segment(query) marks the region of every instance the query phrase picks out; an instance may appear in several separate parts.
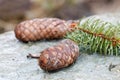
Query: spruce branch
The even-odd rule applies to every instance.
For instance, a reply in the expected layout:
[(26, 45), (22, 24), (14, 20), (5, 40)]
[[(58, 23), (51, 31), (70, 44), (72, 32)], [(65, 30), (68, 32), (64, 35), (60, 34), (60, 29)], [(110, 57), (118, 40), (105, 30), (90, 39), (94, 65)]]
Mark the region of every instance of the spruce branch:
[(120, 24), (115, 25), (109, 22), (101, 21), (103, 20), (93, 18), (89, 18), (89, 19), (84, 20), (86, 21), (81, 22), (76, 26), (74, 31), (70, 33), (66, 33), (68, 34), (64, 37), (67, 38), (68, 38), (78, 43), (80, 48), (81, 49), (90, 53), (99, 53), (105, 55), (116, 55), (116, 56), (120, 55), (120, 34), (119, 36), (120, 32)]

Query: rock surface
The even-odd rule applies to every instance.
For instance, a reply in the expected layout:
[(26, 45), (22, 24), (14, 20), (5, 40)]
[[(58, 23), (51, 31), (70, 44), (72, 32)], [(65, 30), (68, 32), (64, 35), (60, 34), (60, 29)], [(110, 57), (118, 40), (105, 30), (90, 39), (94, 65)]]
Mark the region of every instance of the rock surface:
[[(109, 70), (109, 66), (111, 63), (114, 64), (120, 64), (120, 57), (112, 56), (103, 56), (95, 54), (91, 55), (83, 54), (79, 57), (75, 64), (67, 68), (62, 69), (56, 72), (52, 72), (52, 73), (45, 72), (41, 69), (39, 68), (37, 60), (33, 59), (27, 59), (26, 56), (29, 53), (39, 54), (39, 52), (50, 46), (54, 45), (59, 41), (40, 41), (32, 43), (23, 43), (17, 40), (14, 35), (13, 31), (12, 31), (0, 35), (0, 73), (0, 80), (120, 80), (120, 69), (119, 65), (116, 66), (119, 66), (115, 68), (110, 71)], [(109, 20), (114, 20), (120, 19), (120, 17), (115, 15), (108, 15), (104, 17), (101, 18), (107, 18), (109, 22)]]

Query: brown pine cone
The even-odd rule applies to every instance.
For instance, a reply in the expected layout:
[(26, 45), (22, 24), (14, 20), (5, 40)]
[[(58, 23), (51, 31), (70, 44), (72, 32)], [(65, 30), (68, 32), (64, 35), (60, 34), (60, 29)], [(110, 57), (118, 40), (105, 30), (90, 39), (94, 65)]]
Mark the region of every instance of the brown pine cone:
[(41, 53), (40, 57), (37, 57), (36, 55), (36, 57), (30, 54), (29, 57), (35, 58), (39, 58), (39, 66), (44, 70), (48, 71), (52, 71), (60, 69), (68, 66), (74, 63), (77, 58), (78, 58), (79, 54), (79, 48), (77, 44), (72, 41), (68, 39), (66, 39), (62, 41), (56, 45), (52, 47), (48, 48), (41, 52)]
[(54, 18), (43, 18), (41, 19), (37, 19), (29, 20), (22, 22), (16, 26), (15, 30), (14, 30), (15, 32), (15, 36), (20, 40), (24, 42), (33, 41), (44, 39), (51, 39), (62, 38), (67, 32), (71, 30), (70, 25), (69, 26), (70, 22), (66, 23), (68, 22), (60, 19)]

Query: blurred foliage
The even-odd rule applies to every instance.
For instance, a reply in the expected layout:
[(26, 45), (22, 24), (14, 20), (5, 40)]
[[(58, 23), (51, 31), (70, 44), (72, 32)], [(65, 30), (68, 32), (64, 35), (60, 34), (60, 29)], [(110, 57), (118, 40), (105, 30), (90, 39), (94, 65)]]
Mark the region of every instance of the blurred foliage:
[[(15, 25), (22, 21), (29, 19), (37, 18), (50, 17), (57, 17), (63, 19), (77, 19), (81, 18), (85, 16), (89, 16), (94, 14), (98, 14), (106, 12), (120, 12), (119, 6), (120, 2), (120, 0), (10, 0), (0, 0), (0, 33), (4, 32), (5, 31), (13, 30), (15, 26), (14, 25)], [(9, 26), (9, 25), (13, 25), (13, 26)]]
[(27, 9), (28, 10), (29, 10), (31, 5), (31, 2), (28, 0), (10, 0), (12, 1), (8, 0), (0, 0), (0, 19), (7, 20), (11, 19), (18, 18), (18, 19), (23, 17)]

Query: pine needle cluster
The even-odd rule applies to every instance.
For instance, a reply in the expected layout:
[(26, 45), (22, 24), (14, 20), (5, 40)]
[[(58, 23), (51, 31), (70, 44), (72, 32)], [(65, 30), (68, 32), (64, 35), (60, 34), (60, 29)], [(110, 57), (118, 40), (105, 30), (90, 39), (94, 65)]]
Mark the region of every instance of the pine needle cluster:
[(116, 56), (120, 55), (120, 26), (119, 22), (117, 25), (115, 25), (109, 22), (106, 22), (100, 19), (93, 18), (89, 18), (85, 20), (80, 22), (75, 28), (75, 30), (73, 32), (69, 33), (64, 37), (67, 38), (68, 38), (74, 41), (79, 44), (80, 50), (84, 51), (88, 53), (97, 53), (105, 55), (116, 55)]

